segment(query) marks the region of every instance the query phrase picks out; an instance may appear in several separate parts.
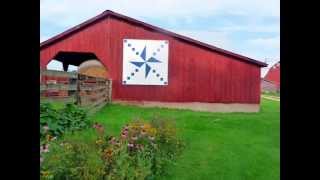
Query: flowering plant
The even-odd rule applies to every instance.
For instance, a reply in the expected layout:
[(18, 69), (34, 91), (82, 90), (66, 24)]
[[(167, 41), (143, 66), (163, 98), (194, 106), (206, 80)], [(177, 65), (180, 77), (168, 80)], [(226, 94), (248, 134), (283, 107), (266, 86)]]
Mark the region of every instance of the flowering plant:
[[(47, 142), (41, 149), (43, 155), (39, 161), (42, 161), (41, 170), (41, 179), (132, 179), (154, 179), (163, 175), (166, 173), (166, 166), (173, 163), (176, 158), (180, 153), (184, 146), (180, 138), (177, 136), (175, 124), (170, 120), (165, 120), (158, 118), (146, 123), (141, 119), (135, 120), (123, 126), (119, 134), (116, 136), (107, 135), (103, 124), (96, 123), (91, 127), (96, 130), (97, 138), (92, 142), (86, 142), (64, 139), (64, 141), (58, 140), (51, 136), (45, 136), (44, 141)], [(49, 132), (51, 127), (44, 126), (44, 130)]]
[[(134, 177), (138, 179), (143, 179), (147, 177), (152, 178), (150, 177), (158, 176), (165, 173), (165, 165), (172, 162), (182, 149), (183, 145), (182, 141), (176, 137), (176, 130), (174, 124), (170, 121), (159, 119), (154, 119), (151, 123), (145, 122), (142, 120), (135, 120), (123, 127), (118, 138), (113, 136), (105, 136), (104, 141), (100, 138), (95, 142), (100, 149), (101, 157), (105, 163), (105, 175), (110, 178), (121, 179), (125, 179), (133, 176), (131, 172), (135, 172)], [(140, 164), (136, 165), (138, 161)]]
[(91, 149), (89, 144), (83, 142), (72, 140), (61, 142), (55, 141), (50, 143), (50, 152), (43, 154), (44, 161), (41, 166), (40, 179), (94, 179), (103, 179), (103, 164), (98, 155), (95, 151), (97, 149)]

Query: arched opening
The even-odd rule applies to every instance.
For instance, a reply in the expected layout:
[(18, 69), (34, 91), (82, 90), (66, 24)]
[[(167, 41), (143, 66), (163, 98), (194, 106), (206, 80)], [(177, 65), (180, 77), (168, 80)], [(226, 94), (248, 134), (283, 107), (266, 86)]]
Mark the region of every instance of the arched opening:
[(105, 103), (111, 101), (112, 80), (108, 79), (108, 73), (107, 69), (94, 53), (74, 52), (58, 52), (48, 64), (47, 63), (46, 69), (41, 69), (40, 74), (40, 96), (44, 99), (68, 101), (74, 102), (81, 106), (96, 107)]
[[(48, 64), (46, 69), (50, 70), (63, 71), (63, 63), (57, 60), (53, 59), (54, 60), (51, 60)], [(76, 72), (78, 71), (78, 67), (73, 65), (69, 65), (67, 71), (68, 72)]]
[(47, 69), (52, 70), (71, 72), (77, 72), (80, 74), (84, 74), (89, 76), (105, 78), (108, 78), (108, 74), (107, 69), (100, 61), (97, 56), (93, 53), (79, 52), (66, 52), (60, 51), (47, 65)]

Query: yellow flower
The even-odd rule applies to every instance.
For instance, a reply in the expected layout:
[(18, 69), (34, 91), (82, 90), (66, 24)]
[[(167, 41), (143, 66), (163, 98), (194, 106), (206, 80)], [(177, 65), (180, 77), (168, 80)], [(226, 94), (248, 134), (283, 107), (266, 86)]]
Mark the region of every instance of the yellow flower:
[(49, 171), (43, 171), (41, 172), (42, 176), (47, 177), (50, 175)]
[(152, 128), (150, 124), (145, 123), (142, 127), (143, 129), (147, 131), (147, 130)]
[(107, 158), (111, 158), (113, 153), (112, 149), (110, 148), (107, 149), (106, 150), (105, 148), (104, 153)]
[(156, 135), (157, 130), (154, 128), (149, 128), (151, 129), (147, 129), (149, 130), (147, 131), (149, 135), (154, 136)]
[(64, 147), (68, 150), (72, 148), (72, 145), (68, 143), (66, 143), (65, 142)]
[(50, 140), (54, 137), (48, 134), (46, 137), (47, 141), (52, 141)]
[(95, 142), (98, 146), (99, 145), (104, 144), (102, 143), (104, 142), (100, 139)]

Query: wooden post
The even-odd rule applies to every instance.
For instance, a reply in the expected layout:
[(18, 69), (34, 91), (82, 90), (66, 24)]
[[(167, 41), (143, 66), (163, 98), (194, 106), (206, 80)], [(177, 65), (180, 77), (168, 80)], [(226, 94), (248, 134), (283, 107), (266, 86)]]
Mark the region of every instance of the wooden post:
[(108, 99), (111, 104), (112, 98), (112, 79), (109, 79), (107, 80), (108, 84)]
[(70, 65), (64, 62), (63, 63), (63, 69), (66, 73), (68, 71), (68, 67)]
[(80, 87), (81, 80), (80, 79), (80, 74), (77, 74), (77, 83), (76, 81), (77, 88), (75, 96), (76, 96), (76, 103), (77, 105), (81, 105), (81, 101), (80, 92), (81, 88)]

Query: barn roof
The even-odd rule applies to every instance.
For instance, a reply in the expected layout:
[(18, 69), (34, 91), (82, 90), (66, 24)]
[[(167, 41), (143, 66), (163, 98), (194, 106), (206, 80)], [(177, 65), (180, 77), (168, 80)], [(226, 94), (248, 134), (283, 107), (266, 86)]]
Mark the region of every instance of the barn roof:
[(272, 72), (276, 71), (280, 69), (280, 61), (276, 62), (273, 66), (270, 67), (265, 76), (265, 78), (269, 75), (267, 74), (274, 73)]
[(239, 60), (241, 60), (257, 65), (261, 67), (266, 67), (267, 65), (266, 63), (255, 60), (248, 57), (231, 52), (202, 42), (196, 40), (185, 36), (180, 35), (170, 31), (154, 26), (146, 23), (118, 13), (108, 10), (107, 10), (102, 13), (76, 26), (68, 30), (49, 39), (41, 43), (40, 44), (40, 50), (48, 46), (69, 36), (79, 31), (84, 28), (101, 20), (109, 16), (112, 16), (119, 19), (124, 20), (128, 22), (162, 33), (178, 39), (201, 47), (206, 48), (215, 52), (217, 52), (227, 56), (230, 56)]
[(264, 81), (274, 84), (274, 82), (264, 78), (261, 78), (262, 81)]

